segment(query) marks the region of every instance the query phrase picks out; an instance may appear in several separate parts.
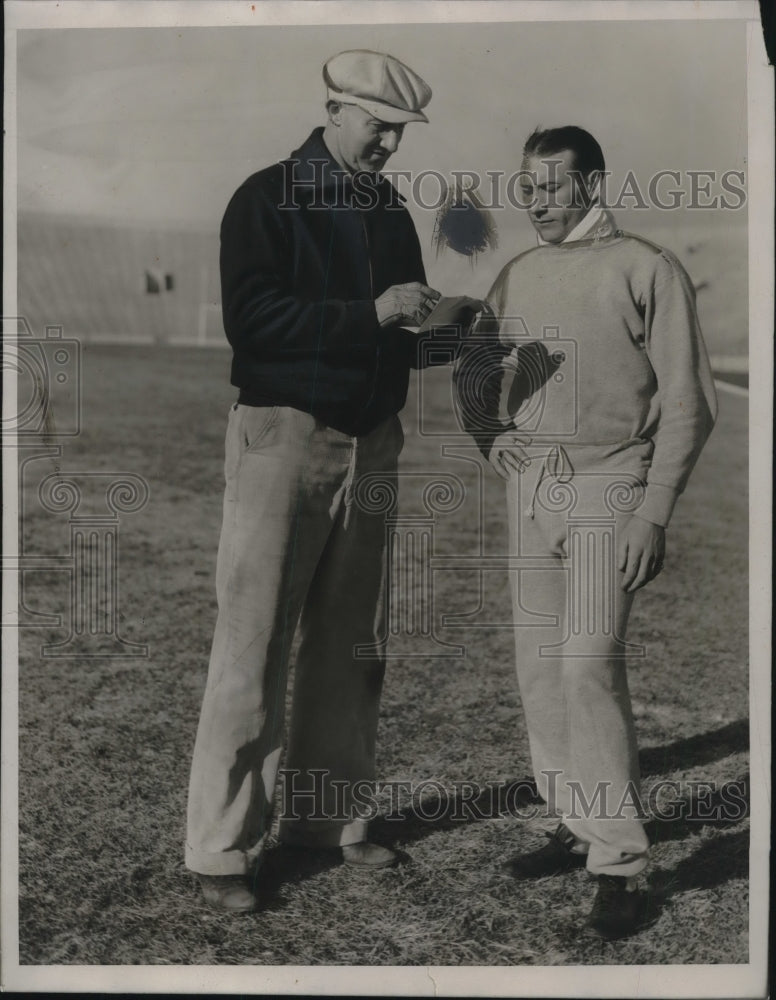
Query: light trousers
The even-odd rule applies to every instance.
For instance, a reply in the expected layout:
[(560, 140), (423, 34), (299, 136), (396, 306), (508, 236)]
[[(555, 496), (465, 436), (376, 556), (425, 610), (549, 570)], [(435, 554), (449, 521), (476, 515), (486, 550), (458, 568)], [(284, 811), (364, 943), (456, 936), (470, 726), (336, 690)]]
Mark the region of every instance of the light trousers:
[(576, 838), (578, 849), (587, 850), (587, 868), (594, 874), (633, 876), (645, 867), (648, 842), (641, 820), (638, 753), (626, 671), (626, 657), (639, 651), (624, 639), (634, 595), (624, 593), (616, 564), (618, 536), (638, 508), (640, 483), (649, 467), (645, 448), (610, 454), (604, 448), (580, 447), (564, 449), (529, 448), (531, 467), (511, 477), (507, 485), (511, 554), (521, 556), (526, 567), (511, 572), (518, 684), (525, 715), (535, 781), (551, 812), (560, 817)]
[(191, 770), (185, 857), (187, 868), (206, 875), (248, 874), (258, 860), (272, 822), (274, 793), (284, 742), (284, 724), (289, 656), (298, 622), (300, 630), (286, 761), (294, 792), (280, 819), (280, 839), (312, 846), (338, 846), (365, 840), (367, 824), (353, 811), (352, 788), (360, 782), (374, 782), (376, 728), (385, 663), (381, 655), (354, 655), (355, 648), (372, 646), (384, 633), (386, 588), (385, 514), (356, 501), (363, 476), (373, 476), (395, 491), (397, 459), (404, 441), (398, 416), (390, 418), (369, 434), (354, 438), (327, 427), (310, 415), (287, 407), (250, 407), (235, 404), (230, 411), (226, 440), (224, 507), (216, 574), (218, 614)]

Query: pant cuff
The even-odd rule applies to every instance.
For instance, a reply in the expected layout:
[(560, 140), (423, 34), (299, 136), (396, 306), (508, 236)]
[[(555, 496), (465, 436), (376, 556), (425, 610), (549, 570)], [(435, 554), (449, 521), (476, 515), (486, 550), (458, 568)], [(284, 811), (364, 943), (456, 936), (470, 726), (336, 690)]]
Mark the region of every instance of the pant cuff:
[(280, 820), (278, 836), (280, 841), (297, 846), (306, 846), (315, 848), (342, 847), (365, 841), (367, 836), (368, 821), (364, 820), (357, 820), (341, 823), (329, 823), (312, 821), (304, 822), (289, 820)]
[(255, 847), (247, 851), (234, 850), (219, 852), (209, 852), (196, 849), (187, 843), (185, 850), (185, 864), (188, 869), (198, 874), (219, 876), (230, 875), (249, 875), (258, 867), (266, 840), (265, 834)]
[(639, 856), (629, 861), (613, 863), (597, 863), (588, 856), (587, 869), (594, 876), (605, 875), (629, 878), (637, 875), (643, 871), (647, 867), (648, 861), (645, 856)]

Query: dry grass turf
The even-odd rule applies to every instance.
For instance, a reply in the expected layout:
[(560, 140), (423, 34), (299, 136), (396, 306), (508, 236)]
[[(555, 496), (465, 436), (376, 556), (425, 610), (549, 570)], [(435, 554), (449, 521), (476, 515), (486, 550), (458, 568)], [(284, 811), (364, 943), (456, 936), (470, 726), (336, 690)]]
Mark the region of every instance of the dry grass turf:
[[(199, 964), (510, 965), (740, 963), (747, 960), (748, 823), (745, 808), (721, 821), (712, 807), (721, 803), (696, 786), (693, 816), (650, 823), (653, 850), (649, 879), (656, 901), (656, 923), (632, 939), (607, 944), (587, 938), (579, 927), (592, 899), (593, 883), (585, 872), (518, 886), (498, 869), (501, 859), (542, 842), (541, 825), (516, 816), (480, 820), (455, 799), (465, 781), (504, 791), (531, 773), (516, 685), (506, 577), (487, 572), (479, 617), (477, 575), (471, 571), (437, 573), (437, 614), (471, 614), (467, 628), (440, 628), (440, 638), (466, 646), (464, 658), (411, 656), (418, 644), (397, 642), (387, 673), (379, 735), (378, 773), (382, 781), (426, 781), (422, 797), (399, 796), (374, 823), (374, 838), (404, 852), (400, 867), (367, 876), (344, 868), (328, 855), (313, 856), (271, 844), (259, 882), (263, 905), (257, 915), (229, 916), (205, 909), (182, 859), (188, 773), (215, 613), (214, 570), (220, 518), (223, 434), (230, 401), (227, 351), (86, 346), (83, 382), (83, 433), (62, 449), (62, 471), (134, 472), (148, 480), (151, 500), (141, 512), (122, 516), (120, 528), (120, 606), (122, 635), (149, 646), (148, 658), (43, 658), (40, 645), (64, 638), (63, 629), (26, 629), (22, 634), (20, 686), (20, 960), (32, 964)], [(647, 647), (647, 656), (629, 667), (646, 789), (662, 779), (714, 782), (730, 800), (747, 776), (747, 611), (746, 400), (724, 395), (717, 428), (670, 528), (665, 572), (636, 601), (629, 636)], [(436, 554), (473, 554), (479, 542), (475, 465), (440, 454), (440, 445), (460, 440), (418, 433), (418, 382), (403, 417), (407, 436), (403, 470), (455, 472), (468, 488), (460, 510), (437, 518)], [(23, 539), (27, 553), (67, 554), (68, 516), (47, 514), (36, 501), (37, 482), (52, 470), (45, 457), (26, 465)], [(25, 578), (24, 599), (30, 611), (67, 610), (66, 574), (35, 572)], [(451, 431), (447, 371), (423, 375), (424, 429)], [(487, 475), (482, 506), (486, 552), (503, 551), (505, 532), (501, 481)], [(416, 502), (406, 489), (406, 511)]]

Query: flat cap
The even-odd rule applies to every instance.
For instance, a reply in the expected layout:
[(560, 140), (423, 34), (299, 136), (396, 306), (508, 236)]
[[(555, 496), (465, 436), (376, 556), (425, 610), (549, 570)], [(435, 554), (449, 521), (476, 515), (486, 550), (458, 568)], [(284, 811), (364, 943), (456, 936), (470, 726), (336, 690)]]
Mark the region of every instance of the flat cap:
[(347, 50), (336, 55), (327, 61), (323, 68), (323, 77), (327, 87), (327, 98), (331, 100), (358, 105), (379, 120), (393, 124), (414, 121), (429, 121), (422, 110), (429, 102), (432, 92), (427, 83), (412, 70), (397, 59), (387, 54), (366, 50)]

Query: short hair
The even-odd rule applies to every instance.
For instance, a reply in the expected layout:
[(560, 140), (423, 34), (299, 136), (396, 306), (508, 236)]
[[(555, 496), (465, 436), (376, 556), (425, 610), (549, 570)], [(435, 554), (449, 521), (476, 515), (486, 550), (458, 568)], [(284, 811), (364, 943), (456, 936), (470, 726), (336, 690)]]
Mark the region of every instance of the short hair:
[(548, 129), (536, 128), (527, 139), (523, 148), (523, 157), (536, 155), (545, 157), (555, 155), (568, 149), (574, 153), (574, 167), (581, 175), (587, 177), (593, 170), (605, 171), (604, 155), (598, 142), (588, 131), (576, 126), (565, 126)]

